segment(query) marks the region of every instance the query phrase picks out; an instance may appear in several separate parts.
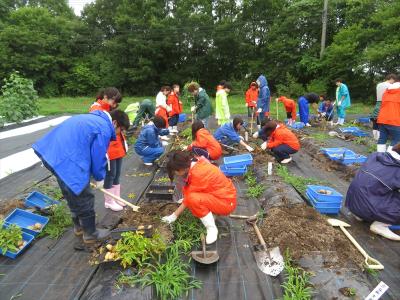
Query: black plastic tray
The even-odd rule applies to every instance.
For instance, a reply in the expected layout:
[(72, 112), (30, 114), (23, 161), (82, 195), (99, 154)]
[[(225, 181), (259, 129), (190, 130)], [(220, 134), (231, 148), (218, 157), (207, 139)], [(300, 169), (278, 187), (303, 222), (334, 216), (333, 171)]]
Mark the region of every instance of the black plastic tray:
[(173, 197), (175, 192), (175, 186), (173, 185), (157, 185), (153, 184), (148, 187), (146, 194), (146, 198), (150, 200), (164, 200), (173, 201)]

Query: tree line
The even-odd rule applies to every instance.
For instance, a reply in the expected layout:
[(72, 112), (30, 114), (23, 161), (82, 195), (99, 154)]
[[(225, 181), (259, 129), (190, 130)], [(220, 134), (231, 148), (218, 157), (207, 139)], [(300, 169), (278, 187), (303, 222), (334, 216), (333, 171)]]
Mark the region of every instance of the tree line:
[(125, 94), (136, 95), (155, 94), (161, 85), (186, 82), (193, 80), (200, 82), (205, 88), (214, 90), (218, 82), (223, 79), (232, 81), (236, 92), (241, 92), (261, 73), (266, 75), (272, 91), (284, 93), (296, 97), (307, 91), (334, 93), (333, 79), (340, 77), (349, 86), (352, 96), (366, 101), (374, 99), (375, 84), (386, 74), (392, 72), (398, 73), (400, 68), (400, 0), (329, 0), (328, 9), (326, 49), (320, 58), (323, 0), (150, 0), (98, 0), (86, 6), (80, 16), (75, 15), (66, 0), (0, 0), (0, 78), (7, 78), (14, 70), (32, 80), (39, 93), (44, 96), (67, 95), (93, 95), (99, 87), (116, 86)]

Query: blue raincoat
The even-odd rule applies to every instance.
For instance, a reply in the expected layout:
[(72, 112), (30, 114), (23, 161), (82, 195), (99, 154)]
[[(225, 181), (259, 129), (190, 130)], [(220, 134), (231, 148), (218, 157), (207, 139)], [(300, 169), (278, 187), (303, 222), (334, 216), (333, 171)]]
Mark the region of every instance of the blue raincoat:
[(109, 114), (99, 110), (95, 110), (89, 114), (84, 114), (71, 117), (63, 122), (44, 136), (32, 146), (35, 152), (47, 166), (49, 166), (55, 174), (75, 195), (79, 195), (89, 183), (90, 176), (93, 176), (96, 181), (100, 181), (105, 178), (107, 159), (106, 155), (110, 140), (116, 140), (115, 130)]
[[(347, 85), (346, 86), (343, 82), (339, 87), (337, 87), (336, 93), (337, 107), (338, 117), (341, 118), (345, 118), (345, 109), (351, 106), (351, 101), (349, 91)], [(341, 98), (344, 96), (344, 97), (345, 98), (341, 101)], [(339, 105), (339, 102), (340, 100), (342, 105)]]
[(307, 99), (303, 96), (300, 96), (298, 100), (299, 113), (300, 117), (300, 121), (306, 124), (309, 122), (309, 103)]
[(257, 80), (260, 84), (259, 85), (259, 92), (257, 102), (257, 109), (262, 109), (261, 114), (260, 112), (261, 119), (263, 119), (265, 115), (265, 113), (270, 111), (270, 91), (268, 85), (267, 79), (264, 75), (260, 75)]
[(149, 123), (149, 124), (143, 127), (137, 140), (134, 147), (135, 151), (138, 155), (142, 157), (143, 161), (146, 163), (152, 163), (163, 154), (164, 148), (161, 143), (159, 139), (159, 135), (168, 135), (169, 131), (165, 129), (160, 129), (156, 127), (153, 123)]
[(226, 123), (217, 129), (214, 134), (215, 139), (223, 144), (228, 145), (236, 143), (239, 143), (241, 139), (238, 133), (234, 128), (232, 122), (228, 123)]
[(327, 116), (333, 116), (333, 105), (331, 104), (328, 106), (326, 106), (324, 102), (321, 102), (319, 105), (318, 112), (322, 113), (326, 113)]
[(352, 213), (366, 221), (372, 222), (377, 221), (389, 224), (400, 224), (400, 158), (396, 159), (389, 151), (385, 153), (373, 153), (359, 170), (349, 187), (346, 198), (346, 205)]

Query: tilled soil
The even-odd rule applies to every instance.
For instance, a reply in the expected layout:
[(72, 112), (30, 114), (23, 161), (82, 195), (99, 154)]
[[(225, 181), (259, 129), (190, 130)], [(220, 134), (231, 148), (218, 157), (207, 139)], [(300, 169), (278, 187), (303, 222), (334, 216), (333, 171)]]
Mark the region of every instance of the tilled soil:
[(178, 207), (177, 203), (153, 202), (155, 203), (141, 203), (139, 212), (134, 212), (131, 210), (126, 210), (122, 217), (122, 222), (118, 226), (118, 228), (132, 227), (136, 227), (142, 225), (153, 225), (154, 231), (158, 231), (167, 243), (172, 240), (173, 236), (170, 226), (167, 224), (162, 222), (161, 219), (163, 216), (170, 215)]
[(19, 199), (13, 199), (15, 200), (10, 200), (3, 202), (0, 203), (0, 220), (3, 219), (16, 208), (24, 208), (24, 201)]
[[(356, 249), (340, 230), (329, 225), (326, 220), (327, 218), (321, 215), (312, 208), (304, 204), (300, 204), (289, 207), (275, 207), (270, 209), (267, 216), (259, 227), (268, 247), (272, 247), (279, 246), (281, 253), (285, 253), (288, 249), (292, 258), (296, 260), (315, 251), (319, 251), (326, 259), (326, 264), (328, 265), (333, 262), (336, 266), (340, 265), (345, 266), (351, 263), (361, 266), (363, 261), (362, 257)], [(256, 237), (254, 233), (251, 240), (256, 241)]]

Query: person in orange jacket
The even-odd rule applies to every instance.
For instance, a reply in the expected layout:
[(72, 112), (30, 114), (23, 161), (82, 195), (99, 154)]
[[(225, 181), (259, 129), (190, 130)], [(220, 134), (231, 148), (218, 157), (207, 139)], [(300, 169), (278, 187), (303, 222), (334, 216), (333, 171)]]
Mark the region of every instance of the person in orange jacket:
[(197, 156), (203, 156), (210, 160), (217, 160), (221, 157), (222, 153), (222, 149), (220, 144), (208, 130), (204, 128), (204, 124), (200, 120), (196, 120), (192, 125), (192, 138), (193, 142), (189, 146), (185, 147), (187, 151), (188, 150), (193, 152)]
[(292, 159), (290, 155), (296, 153), (300, 149), (300, 145), (299, 141), (294, 133), (283, 125), (278, 123), (274, 121), (268, 121), (260, 130), (253, 135), (254, 139), (255, 138), (259, 137), (265, 141), (261, 146), (262, 150), (270, 149), (279, 162), (283, 164), (289, 163)]
[(252, 116), (254, 113), (257, 105), (258, 93), (258, 86), (256, 82), (251, 82), (251, 83), (248, 90), (246, 91), (245, 96), (246, 105), (248, 112), (248, 117), (252, 117)]
[(282, 102), (285, 108), (286, 113), (288, 121), (288, 125), (292, 125), (296, 120), (296, 103), (295, 101), (284, 96), (280, 96), (279, 98), (275, 98), (278, 106), (278, 102)]
[(91, 106), (88, 111), (91, 112), (97, 110), (106, 111), (108, 112), (112, 110), (117, 108), (119, 104), (122, 100), (122, 97), (119, 91), (114, 87), (110, 87), (103, 90), (103, 89), (99, 91), (98, 95), (96, 96), (96, 100)]
[(222, 215), (228, 215), (234, 211), (236, 207), (236, 190), (231, 180), (224, 175), (217, 166), (213, 165), (205, 157), (193, 158), (193, 154), (189, 152), (176, 151), (169, 154), (167, 165), (167, 169), (169, 177), (172, 181), (175, 175), (180, 176), (186, 176), (186, 184), (183, 189), (183, 200), (180, 206), (171, 215), (163, 217), (162, 221), (169, 223), (174, 222), (187, 207), (195, 217), (199, 218), (207, 230), (206, 243), (211, 244), (217, 241), (218, 233), (213, 214)]
[[(116, 141), (111, 141), (107, 153), (109, 162), (106, 171), (106, 175), (104, 181), (104, 189), (113, 194), (119, 197), (121, 189), (120, 182), (120, 177), (122, 166), (122, 158), (126, 155), (128, 148), (125, 136), (122, 130), (126, 130), (129, 128), (117, 128), (116, 133)], [(103, 99), (100, 99), (96, 102), (90, 107), (90, 112), (96, 110), (106, 111), (108, 112), (112, 110), (112, 107), (116, 107), (115, 104), (121, 103), (122, 98), (117, 88), (112, 87), (110, 88), (106, 88), (102, 93)], [(105, 194), (105, 208), (108, 208), (114, 211), (121, 211), (125, 205), (124, 203), (116, 201), (110, 196)], [(94, 104), (99, 102), (99, 106)]]
[(179, 114), (183, 111), (182, 107), (182, 103), (179, 99), (180, 90), (180, 86), (177, 84), (172, 85), (172, 90), (167, 99), (167, 105), (171, 107), (171, 111), (169, 113), (169, 131), (173, 133), (178, 133), (178, 129), (177, 126), (179, 118)]
[(379, 129), (379, 138), (377, 144), (377, 152), (385, 152), (386, 150), (386, 143), (390, 136), (391, 141), (391, 145), (388, 147), (387, 151), (391, 151), (394, 145), (400, 143), (400, 82), (396, 82), (391, 85), (388, 88), (384, 93), (382, 97), (382, 102), (380, 110), (378, 115), (377, 122)]
[[(160, 90), (156, 97), (156, 106), (155, 115), (163, 118), (166, 124), (166, 128), (170, 127), (169, 126), (168, 119), (168, 115), (172, 110), (171, 106), (167, 105), (167, 97), (170, 93), (172, 89), (168, 86), (162, 86)], [(171, 136), (172, 135), (174, 133), (170, 132)], [(164, 139), (167, 140), (169, 139)]]

